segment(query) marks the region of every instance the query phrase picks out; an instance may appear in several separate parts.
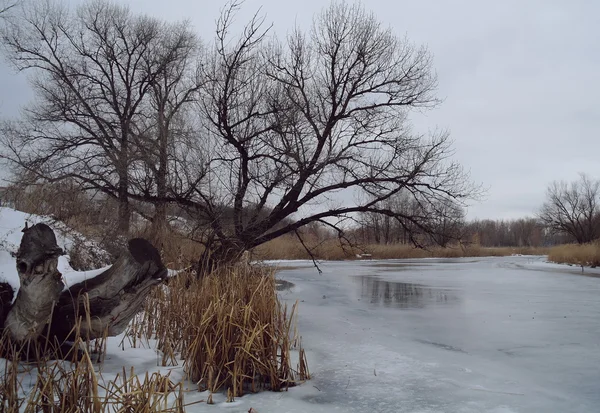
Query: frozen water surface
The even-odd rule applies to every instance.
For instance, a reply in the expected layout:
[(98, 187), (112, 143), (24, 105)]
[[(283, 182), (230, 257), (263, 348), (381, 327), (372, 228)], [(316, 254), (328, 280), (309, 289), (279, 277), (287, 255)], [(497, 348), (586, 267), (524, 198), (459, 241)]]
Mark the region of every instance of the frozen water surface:
[[(600, 280), (598, 271), (586, 269), (583, 277), (579, 268), (544, 263), (544, 257), (505, 257), (497, 258), (339, 262), (321, 263), (323, 274), (319, 275), (310, 263), (280, 263), (279, 277), (295, 285), (281, 291), (282, 298), (289, 302), (300, 300), (299, 329), (308, 352), (313, 380), (283, 396), (250, 396), (248, 403), (260, 411), (297, 411), (281, 399), (298, 397), (304, 411), (387, 412), (600, 412)], [(276, 397), (281, 409), (273, 410), (272, 397)]]
[[(204, 404), (209, 393), (187, 392), (185, 398), (186, 403), (201, 402), (189, 406), (185, 411), (192, 413), (227, 411), (241, 413), (253, 408), (257, 413), (392, 412), (434, 413), (600, 412), (600, 270), (586, 269), (583, 276), (578, 268), (544, 263), (545, 257), (507, 257), (470, 259), (331, 262), (322, 263), (323, 274), (319, 275), (310, 262), (272, 262), (280, 268), (278, 289), (281, 298), (290, 304), (299, 299), (299, 324), (313, 379), (302, 385), (281, 393), (263, 392), (238, 398), (232, 403), (225, 403), (225, 394), (214, 394), (215, 405)], [(144, 348), (121, 348), (121, 336), (109, 339), (105, 362), (101, 367), (103, 381), (114, 379), (118, 373), (133, 366), (138, 373), (161, 371), (177, 381), (183, 377), (182, 366), (158, 367), (160, 357), (151, 342)], [(24, 387), (33, 386), (35, 374), (23, 378)], [(93, 276), (92, 272), (65, 276)]]

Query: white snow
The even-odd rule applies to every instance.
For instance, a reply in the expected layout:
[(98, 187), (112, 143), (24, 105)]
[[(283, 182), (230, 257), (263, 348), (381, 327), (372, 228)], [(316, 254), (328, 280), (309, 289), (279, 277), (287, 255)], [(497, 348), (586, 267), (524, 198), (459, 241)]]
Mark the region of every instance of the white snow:
[[(30, 226), (40, 223), (45, 223), (53, 229), (57, 238), (57, 244), (67, 253), (78, 242), (83, 244), (83, 248), (92, 251), (101, 256), (109, 256), (95, 243), (85, 239), (82, 235), (49, 217), (40, 216), (26, 213), (5, 207), (0, 207), (0, 282), (5, 282), (11, 285), (14, 291), (13, 302), (16, 298), (20, 283), (16, 269), (16, 264), (14, 256), (18, 250), (22, 236), (22, 231), (26, 223)], [(79, 272), (72, 269), (69, 263), (69, 255), (59, 256), (58, 270), (62, 273), (65, 289), (72, 285), (82, 281), (90, 279), (110, 267), (101, 268), (97, 270)]]
[(600, 276), (600, 268), (592, 268), (588, 266), (583, 266), (583, 272), (581, 266), (568, 264), (561, 264), (548, 261), (546, 256), (529, 256), (524, 258), (523, 264), (518, 264), (523, 268), (542, 271), (559, 272), (565, 272), (575, 274), (580, 274), (596, 276)]
[(112, 266), (108, 266), (97, 269), (86, 271), (76, 271), (72, 269), (66, 257), (63, 256), (59, 257), (58, 268), (62, 275), (62, 280), (65, 285), (64, 290), (68, 289), (72, 286), (76, 284), (93, 278), (110, 268)]

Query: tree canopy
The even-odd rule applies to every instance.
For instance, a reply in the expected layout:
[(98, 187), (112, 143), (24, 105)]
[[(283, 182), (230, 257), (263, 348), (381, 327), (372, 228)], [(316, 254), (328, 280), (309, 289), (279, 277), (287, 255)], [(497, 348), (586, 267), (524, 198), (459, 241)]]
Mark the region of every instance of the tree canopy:
[[(462, 218), (462, 207), (479, 193), (462, 167), (452, 159), (452, 142), (447, 131), (437, 130), (425, 135), (414, 132), (410, 125), (410, 112), (435, 108), (440, 102), (435, 94), (437, 83), (431, 53), (385, 26), (361, 6), (335, 1), (316, 16), (310, 29), (294, 28), (283, 40), (275, 36), (257, 13), (236, 37), (231, 24), (240, 4), (230, 2), (218, 19), (215, 40), (201, 53), (196, 37), (185, 24), (170, 24), (132, 13), (129, 9), (100, 0), (93, 0), (72, 11), (62, 3), (38, 2), (21, 10), (20, 17), (1, 26), (5, 55), (18, 69), (32, 73), (35, 99), (21, 120), (3, 125), (4, 158), (13, 162), (19, 171), (47, 180), (75, 178), (87, 188), (98, 189), (119, 200), (121, 225), (126, 232), (130, 201), (150, 203), (164, 216), (164, 205), (177, 204), (203, 225), (199, 240), (207, 245), (206, 253), (218, 259), (230, 259), (253, 247), (316, 222), (331, 227), (340, 234), (362, 214), (373, 214), (394, 221), (417, 242), (419, 233), (434, 235), (444, 244), (448, 242), (449, 227)], [(392, 200), (401, 195), (410, 201), (412, 208), (394, 208)]]

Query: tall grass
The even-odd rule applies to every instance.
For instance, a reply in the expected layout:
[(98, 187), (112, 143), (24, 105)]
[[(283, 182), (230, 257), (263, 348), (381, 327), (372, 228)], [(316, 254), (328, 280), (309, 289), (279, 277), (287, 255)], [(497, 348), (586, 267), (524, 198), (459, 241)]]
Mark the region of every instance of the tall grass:
[[(187, 376), (203, 390), (215, 392), (226, 388), (231, 398), (238, 397), (249, 391), (254, 392), (260, 389), (281, 390), (309, 378), (305, 355), (296, 332), (296, 319), (297, 303), (291, 309), (280, 303), (277, 297), (273, 270), (240, 265), (233, 268), (224, 269), (201, 279), (185, 274), (172, 279), (166, 287), (155, 289), (149, 300), (139, 325), (144, 331), (138, 330), (137, 334), (156, 338), (164, 356), (163, 363), (174, 362), (173, 354), (181, 354)], [(292, 367), (292, 347), (298, 348), (296, 366)]]
[[(92, 349), (103, 348), (102, 343), (91, 346), (77, 337), (73, 345), (75, 351), (71, 353), (78, 356), (65, 361), (63, 346), (49, 343), (30, 343), (23, 345), (13, 343), (5, 333), (0, 340), (0, 347), (3, 357), (0, 361), (0, 411), (4, 413), (48, 413), (68, 413), (72, 412), (109, 413), (119, 412), (138, 413), (170, 412), (175, 413), (183, 413), (185, 406), (183, 402), (183, 383), (172, 383), (169, 376), (156, 373), (140, 377), (134, 374), (133, 369), (127, 374), (125, 369), (112, 380), (105, 382), (94, 367), (98, 356)], [(26, 364), (20, 360), (25, 353), (31, 358), (32, 352), (31, 346), (39, 346), (37, 356)]]
[(589, 244), (585, 244), (581, 245), (577, 244), (567, 244), (554, 247), (549, 252), (548, 257), (549, 261), (560, 263), (571, 264), (581, 266), (587, 266), (596, 267), (600, 265), (600, 243), (593, 243)]
[[(374, 259), (430, 258), (435, 257), (443, 258), (466, 257), (499, 256), (507, 256), (516, 254), (525, 255), (545, 255), (549, 253), (549, 248), (521, 247), (509, 247), (487, 248), (476, 245), (453, 245), (445, 248), (437, 246), (428, 247), (424, 249), (405, 244), (372, 244), (353, 247), (341, 244), (337, 239), (331, 239), (320, 241), (308, 238), (305, 242), (315, 258), (323, 260), (342, 260), (355, 259), (359, 256), (368, 256)], [(253, 254), (256, 259), (310, 259), (311, 257), (304, 247), (294, 236), (283, 236), (269, 242), (254, 249)]]

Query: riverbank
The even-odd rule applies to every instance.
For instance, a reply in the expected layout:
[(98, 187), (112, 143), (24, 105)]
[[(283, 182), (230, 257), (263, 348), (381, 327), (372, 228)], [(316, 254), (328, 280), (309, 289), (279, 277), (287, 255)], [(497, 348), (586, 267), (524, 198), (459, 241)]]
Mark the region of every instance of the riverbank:
[(253, 258), (259, 260), (293, 260), (314, 258), (320, 260), (382, 259), (435, 258), (483, 257), (492, 256), (531, 255), (546, 255), (550, 252), (550, 248), (532, 247), (508, 247), (488, 248), (477, 245), (454, 245), (446, 247), (433, 246), (425, 248), (417, 248), (411, 244), (371, 244), (352, 247), (341, 244), (336, 238), (322, 241), (316, 240), (306, 240), (305, 244), (314, 256), (312, 258), (307, 250), (297, 238), (289, 236), (284, 236), (253, 249)]
[(577, 244), (570, 244), (558, 246), (551, 248), (548, 254), (548, 260), (554, 263), (575, 265), (585, 267), (590, 267), (594, 268), (600, 266), (600, 243), (593, 243), (591, 244), (585, 244), (581, 245)]

